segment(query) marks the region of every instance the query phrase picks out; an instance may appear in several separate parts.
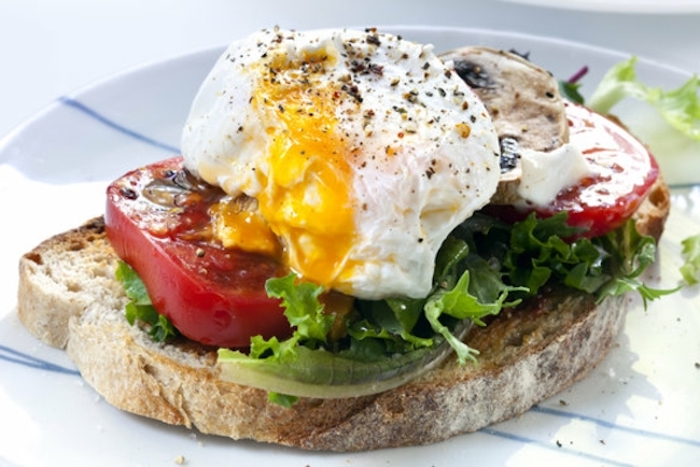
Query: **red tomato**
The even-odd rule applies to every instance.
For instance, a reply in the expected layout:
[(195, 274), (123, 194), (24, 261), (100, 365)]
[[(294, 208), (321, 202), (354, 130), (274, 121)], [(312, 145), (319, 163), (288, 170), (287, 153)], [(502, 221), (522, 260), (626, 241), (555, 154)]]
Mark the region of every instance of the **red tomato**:
[(260, 255), (224, 248), (211, 239), (209, 207), (224, 195), (223, 191), (199, 181), (182, 170), (182, 158), (173, 158), (128, 173), (108, 187), (105, 218), (108, 236), (116, 253), (136, 271), (144, 282), (156, 310), (165, 315), (184, 336), (204, 344), (221, 347), (247, 347), (253, 335), (285, 337), (292, 332), (278, 300), (267, 297), (263, 286), (269, 277), (285, 275), (285, 269), (275, 260)]
[(634, 214), (658, 177), (659, 169), (656, 161), (644, 145), (623, 128), (611, 120), (580, 105), (567, 103), (566, 111), (569, 122), (570, 142), (580, 149), (592, 170), (592, 174), (581, 180), (579, 184), (560, 191), (554, 201), (546, 206), (519, 208), (489, 206), (486, 210), (510, 220), (523, 218), (532, 211), (540, 217), (548, 217), (563, 211), (568, 212), (568, 224), (586, 230), (582, 235), (589, 238), (602, 235), (620, 226)]

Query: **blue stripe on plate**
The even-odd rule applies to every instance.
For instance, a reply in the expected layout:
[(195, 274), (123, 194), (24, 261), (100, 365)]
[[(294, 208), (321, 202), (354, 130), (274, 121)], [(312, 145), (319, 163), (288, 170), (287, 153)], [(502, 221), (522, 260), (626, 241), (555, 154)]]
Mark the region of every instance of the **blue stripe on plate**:
[(136, 140), (170, 152), (174, 154), (180, 154), (181, 152), (179, 148), (170, 145), (159, 141), (137, 132), (117, 123), (78, 101), (66, 96), (59, 98), (59, 102), (67, 106), (72, 107), (82, 112), (110, 128), (119, 132)]
[(58, 373), (72, 375), (80, 375), (79, 371), (61, 366), (32, 356), (28, 354), (18, 351), (3, 345), (0, 345), (0, 360), (4, 360), (10, 362), (26, 366), (32, 368), (55, 372)]
[(480, 430), (478, 432), (490, 435), (522, 443), (523, 444), (535, 445), (539, 447), (563, 453), (569, 455), (575, 456), (602, 463), (607, 466), (628, 467), (632, 467), (632, 464), (625, 463), (598, 456), (581, 451), (571, 449), (564, 444), (555, 444), (523, 436), (494, 429), (488, 427)]
[(565, 411), (537, 406), (530, 409), (533, 412), (565, 418), (581, 420), (593, 423), (599, 426), (649, 438), (662, 440), (689, 445), (695, 447), (700, 447), (700, 441), (678, 437), (661, 433), (644, 430), (628, 427), (592, 417)]
[[(700, 447), (700, 441), (678, 437), (661, 433), (621, 426), (611, 422), (580, 414), (538, 406), (534, 406), (529, 411), (552, 416), (587, 421), (606, 428), (617, 430), (644, 437), (684, 444), (695, 447)], [(522, 443), (529, 444), (575, 456), (581, 457), (614, 466), (628, 466), (628, 464), (571, 449), (564, 445), (555, 444), (495, 429), (487, 426), (478, 432)], [(64, 374), (77, 376), (81, 373), (74, 369), (64, 367), (13, 349), (0, 344), (0, 362), (2, 360), (32, 368)]]

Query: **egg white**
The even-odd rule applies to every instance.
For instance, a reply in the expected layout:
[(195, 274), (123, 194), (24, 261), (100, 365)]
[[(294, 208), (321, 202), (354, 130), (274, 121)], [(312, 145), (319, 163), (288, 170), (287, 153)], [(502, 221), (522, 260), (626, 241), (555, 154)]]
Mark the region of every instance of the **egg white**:
[[(262, 214), (284, 246), (284, 261), (302, 277), (355, 297), (373, 299), (395, 296), (424, 297), (431, 288), (436, 253), (445, 238), (455, 227), (487, 203), (497, 187), (499, 176), (498, 137), (484, 105), (453, 71), (435, 55), (431, 47), (373, 31), (327, 30), (300, 32), (276, 29), (264, 30), (231, 44), (205, 79), (193, 103), (182, 135), (182, 148), (186, 166), (208, 182), (219, 186), (232, 196), (243, 194), (258, 199)], [(338, 154), (323, 142), (306, 152), (296, 136), (323, 134), (327, 122), (329, 139), (338, 149)], [(305, 127), (296, 129), (287, 109), (309, 112)], [(344, 206), (331, 206), (321, 198), (331, 193), (347, 200)], [(319, 178), (322, 173), (340, 174), (332, 187)], [(292, 163), (285, 165), (286, 149), (305, 155), (310, 162), (296, 154)], [(342, 224), (343, 211), (351, 214), (350, 224)], [(298, 87), (300, 78), (308, 82), (308, 89)], [(335, 258), (329, 262), (314, 264), (315, 259)], [(276, 103), (269, 97), (282, 96)], [(321, 90), (315, 98), (310, 93)]]

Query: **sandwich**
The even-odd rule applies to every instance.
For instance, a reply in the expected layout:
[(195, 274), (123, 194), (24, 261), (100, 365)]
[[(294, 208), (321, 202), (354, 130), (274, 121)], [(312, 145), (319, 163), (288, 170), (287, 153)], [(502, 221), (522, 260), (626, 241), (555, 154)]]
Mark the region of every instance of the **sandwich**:
[(65, 349), (87, 382), (114, 407), (170, 424), (192, 426), (204, 433), (317, 450), (354, 451), (432, 443), (513, 417), (584, 377), (612, 347), (634, 292), (647, 301), (665, 292), (647, 287), (640, 278), (651, 261), (670, 209), (670, 194), (652, 154), (620, 124), (562, 96), (555, 78), (517, 53), (481, 47), (464, 47), (437, 55), (432, 47), (373, 30), (296, 31), (273, 28), (233, 42), (220, 57), (196, 94), (182, 134), (182, 155), (130, 171), (107, 186), (105, 214), (45, 241), (20, 259), (18, 314), (25, 326), (44, 343)]

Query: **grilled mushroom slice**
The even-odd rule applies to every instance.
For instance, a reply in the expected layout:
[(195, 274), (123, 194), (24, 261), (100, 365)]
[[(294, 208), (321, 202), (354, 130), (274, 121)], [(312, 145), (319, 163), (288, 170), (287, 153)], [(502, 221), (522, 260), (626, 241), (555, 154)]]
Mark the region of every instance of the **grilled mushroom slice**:
[(515, 53), (481, 46), (470, 46), (451, 50), (441, 55), (442, 60), (453, 60), (455, 72), (474, 90), (484, 103), (491, 115), (498, 133), (501, 145), (501, 180), (498, 191), (491, 202), (498, 204), (509, 204), (518, 196), (515, 192), (520, 179), (520, 152), (525, 149), (548, 153), (569, 141), (568, 124), (564, 102), (559, 92), (557, 80), (546, 70), (533, 64), (523, 57)]

